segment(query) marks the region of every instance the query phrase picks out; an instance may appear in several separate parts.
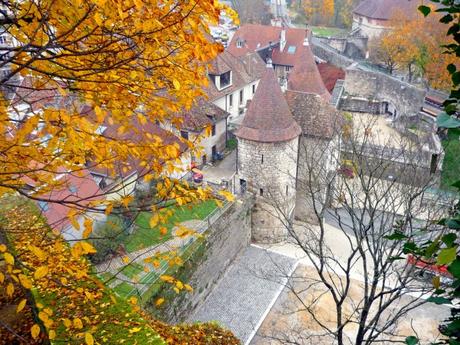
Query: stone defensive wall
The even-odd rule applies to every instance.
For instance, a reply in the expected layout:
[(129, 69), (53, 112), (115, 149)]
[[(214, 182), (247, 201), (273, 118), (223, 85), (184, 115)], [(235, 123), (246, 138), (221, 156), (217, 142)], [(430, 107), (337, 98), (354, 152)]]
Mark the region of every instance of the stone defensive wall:
[[(341, 108), (348, 111), (357, 111), (361, 112), (365, 111), (366, 104), (370, 108), (370, 112), (378, 113), (382, 111), (379, 102), (386, 102), (391, 106), (395, 107), (398, 114), (409, 115), (415, 115), (420, 111), (424, 103), (426, 91), (388, 75), (378, 72), (364, 70), (360, 69), (356, 66), (350, 66), (346, 71), (346, 75), (344, 85), (344, 93), (343, 102)], [(354, 103), (351, 99), (355, 99)]]
[[(165, 283), (151, 296), (145, 306), (147, 310), (162, 320), (173, 323), (183, 322), (193, 313), (207, 297), (241, 251), (250, 244), (251, 236), (251, 210), (254, 204), (254, 197), (248, 192), (245, 196), (239, 198), (227, 207), (212, 224), (210, 228), (203, 234), (204, 237), (196, 240), (197, 245), (189, 255), (188, 259), (184, 257), (184, 263), (177, 272), (171, 273), (174, 277), (193, 287), (193, 292), (182, 292), (178, 295), (173, 290), (174, 286)], [(165, 298), (166, 302), (159, 308), (155, 306), (155, 301), (160, 297)]]

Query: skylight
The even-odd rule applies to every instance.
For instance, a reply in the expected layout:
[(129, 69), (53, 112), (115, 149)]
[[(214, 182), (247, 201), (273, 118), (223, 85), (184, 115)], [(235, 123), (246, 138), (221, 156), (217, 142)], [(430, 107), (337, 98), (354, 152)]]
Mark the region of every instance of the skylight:
[(294, 54), (296, 50), (296, 46), (289, 46), (288, 49), (288, 53), (290, 54)]

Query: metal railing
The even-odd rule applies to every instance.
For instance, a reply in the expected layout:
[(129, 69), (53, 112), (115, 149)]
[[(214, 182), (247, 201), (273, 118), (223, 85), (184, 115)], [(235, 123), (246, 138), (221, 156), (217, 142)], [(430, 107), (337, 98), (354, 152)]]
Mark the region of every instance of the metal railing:
[[(146, 279), (141, 278), (139, 282), (133, 288), (125, 297), (128, 298), (132, 296), (140, 297), (154, 284), (158, 281), (163, 274), (165, 274), (170, 267), (169, 262), (163, 261), (159, 268), (154, 271), (148, 273), (144, 278), (149, 277)], [(233, 202), (225, 202), (222, 208), (217, 208), (198, 224), (199, 225), (193, 230), (198, 234), (203, 235), (233, 204)], [(177, 255), (185, 262), (193, 255), (195, 251), (190, 251), (186, 258), (184, 255), (191, 246), (198, 238), (198, 236), (193, 236), (191, 237), (182, 239), (181, 243), (178, 245), (179, 249)]]

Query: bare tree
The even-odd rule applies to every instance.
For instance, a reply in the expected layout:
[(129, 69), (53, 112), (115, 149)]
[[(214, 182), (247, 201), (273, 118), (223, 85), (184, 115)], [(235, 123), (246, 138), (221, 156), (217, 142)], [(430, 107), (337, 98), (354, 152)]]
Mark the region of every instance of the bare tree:
[(288, 240), (293, 251), (302, 253), (301, 267), (290, 277), (282, 306), (270, 327), (262, 327), (258, 334), (266, 340), (278, 344), (350, 344), (403, 343), (408, 334), (403, 332), (401, 322), (408, 322), (408, 315), (426, 302), (426, 298), (434, 288), (432, 282), (420, 281), (419, 272), (405, 260), (406, 245), (392, 239), (396, 236), (407, 236), (413, 243), (420, 243), (439, 235), (445, 230), (431, 222), (447, 210), (427, 198), (428, 189), (434, 185), (435, 177), (430, 173), (428, 155), (421, 142), (409, 138), (375, 116), (355, 113), (332, 138), (301, 137), (298, 154), (292, 151), (291, 158), (300, 160), (297, 175), (297, 199), (295, 219), (283, 213), (282, 202), (272, 203), (272, 215), (281, 220), (288, 232)]

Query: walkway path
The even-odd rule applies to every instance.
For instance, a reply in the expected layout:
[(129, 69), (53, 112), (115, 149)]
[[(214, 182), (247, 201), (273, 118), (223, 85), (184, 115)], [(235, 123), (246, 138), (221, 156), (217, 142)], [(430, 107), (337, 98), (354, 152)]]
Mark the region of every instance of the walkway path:
[(224, 326), (230, 329), (244, 344), (248, 344), (254, 336), (256, 331), (277, 299), (288, 279), (296, 268), (297, 260), (283, 255), (270, 252), (254, 246), (250, 246), (241, 253), (218, 284), (196, 312), (190, 317), (188, 321), (217, 321)]

